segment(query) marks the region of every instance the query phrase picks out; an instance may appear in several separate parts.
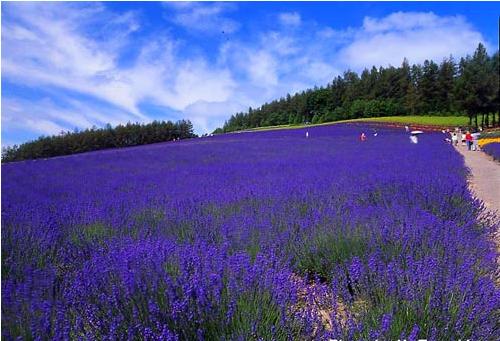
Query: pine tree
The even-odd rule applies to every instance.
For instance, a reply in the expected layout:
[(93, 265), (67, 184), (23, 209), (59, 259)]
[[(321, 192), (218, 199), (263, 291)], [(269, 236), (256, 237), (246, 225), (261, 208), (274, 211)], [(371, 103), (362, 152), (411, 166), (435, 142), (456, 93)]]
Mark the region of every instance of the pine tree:
[(491, 80), (490, 80), (492, 88), (492, 96), (490, 99), (489, 111), (487, 111), (492, 113), (492, 125), (494, 126), (500, 123), (500, 115), (498, 120), (495, 119), (496, 115), (499, 115), (500, 103), (500, 91), (499, 87), (500, 83), (500, 66), (499, 68), (500, 56), (498, 50), (490, 59), (490, 70)]
[(439, 90), (437, 83), (439, 66), (433, 61), (425, 60), (423, 66), (422, 71), (422, 75), (419, 86), (419, 90), (421, 94), (421, 99), (424, 113), (428, 113), (435, 112), (437, 107)]
[(419, 86), (421, 79), (422, 75), (422, 71), (420, 65), (412, 65), (410, 72), (410, 80), (406, 95), (405, 106), (406, 112), (412, 115), (420, 114), (420, 107), (421, 109), (420, 98)]
[(439, 67), (439, 71), (437, 80), (438, 96), (437, 101), (437, 105), (436, 109), (442, 113), (448, 113), (452, 111), (453, 101), (453, 90), (456, 73), (456, 66), (454, 61), (452, 57), (443, 60)]

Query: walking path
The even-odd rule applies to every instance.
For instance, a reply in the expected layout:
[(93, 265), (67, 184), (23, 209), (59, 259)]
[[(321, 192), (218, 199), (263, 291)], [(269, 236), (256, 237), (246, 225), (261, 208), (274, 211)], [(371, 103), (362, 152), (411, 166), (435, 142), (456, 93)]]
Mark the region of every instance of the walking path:
[[(496, 162), (493, 158), (481, 151), (468, 151), (467, 147), (461, 146), (455, 147), (458, 152), (464, 156), (465, 165), (471, 170), (471, 176), (469, 180), (469, 186), (474, 196), (483, 201), (488, 211), (496, 213), (496, 217), (500, 218), (500, 163)], [(493, 239), (496, 244), (498, 253), (500, 250), (500, 229), (498, 229), (494, 232)], [(500, 286), (500, 277), (497, 277), (496, 283)]]
[(496, 162), (488, 155), (483, 152), (477, 151), (468, 151), (466, 146), (456, 146), (456, 150), (464, 156), (465, 165), (471, 170), (471, 177), (469, 180), (469, 185), (474, 195), (485, 203), (485, 205), (490, 211), (495, 212), (500, 216), (500, 163)]

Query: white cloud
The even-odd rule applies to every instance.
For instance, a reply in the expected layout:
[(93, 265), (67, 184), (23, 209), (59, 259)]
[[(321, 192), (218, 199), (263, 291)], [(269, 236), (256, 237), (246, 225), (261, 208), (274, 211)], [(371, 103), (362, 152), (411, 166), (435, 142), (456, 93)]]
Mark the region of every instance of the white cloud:
[(466, 23), (463, 17), (440, 17), (431, 12), (395, 12), (383, 18), (378, 18), (364, 17), (363, 26), (364, 31), (369, 32), (400, 31), (404, 31), (414, 29), (431, 28), (433, 27), (438, 28), (447, 25), (466, 24)]
[[(231, 73), (227, 68), (210, 65), (201, 57), (194, 59), (180, 58), (177, 53), (178, 47), (175, 41), (164, 35), (156, 35), (155, 39), (139, 47), (139, 57), (129, 66), (120, 68), (118, 61), (122, 47), (128, 43), (128, 34), (138, 28), (137, 18), (130, 12), (117, 16), (109, 13), (97, 3), (95, 8), (64, 4), (10, 4), (6, 7), (9, 15), (3, 22), (3, 40), (2, 69), (3, 75), (9, 82), (40, 89), (64, 92), (70, 91), (97, 98), (116, 107), (121, 114), (121, 121), (147, 121), (147, 115), (139, 110), (141, 102), (152, 102), (174, 110), (182, 110), (196, 101), (226, 101), (232, 92), (235, 86)], [(46, 102), (37, 102), (32, 105), (49, 107), (52, 111), (36, 116), (26, 114), (25, 128), (40, 133), (30, 122), (43, 119), (60, 120), (60, 125), (40, 124), (45, 127), (44, 134), (69, 126), (63, 124), (69, 112)], [(96, 39), (81, 23), (93, 23), (100, 17), (107, 29), (112, 29), (117, 32), (105, 40)], [(80, 128), (102, 122), (94, 116), (88, 121), (71, 119)], [(6, 120), (5, 130), (12, 126), (11, 122)], [(28, 103), (24, 101), (24, 107), (29, 110)], [(111, 118), (106, 123), (115, 121)], [(44, 15), (36, 15), (39, 11)]]
[(108, 123), (115, 125), (129, 121), (137, 121), (131, 119), (130, 115), (122, 111), (112, 108), (99, 105), (94, 105), (78, 100), (59, 95), (56, 103), (49, 95), (49, 96), (34, 100), (21, 99), (12, 97), (2, 98), (2, 124), (6, 130), (29, 130), (40, 134), (49, 135), (58, 134), (62, 131), (72, 130), (75, 128), (83, 129), (98, 125), (102, 126)]
[[(42, 100), (37, 103), (14, 99), (2, 99), (2, 125), (7, 126), (9, 130), (18, 129), (27, 129), (43, 135), (50, 135), (57, 134), (68, 129), (65, 126), (54, 122), (54, 105), (47, 100)], [(74, 124), (82, 123), (82, 118), (68, 113), (66, 114), (67, 119), (76, 118), (77, 122)], [(88, 126), (89, 122), (85, 120), (84, 124)]]
[(307, 68), (304, 68), (305, 73), (312, 79), (317, 80), (319, 84), (325, 84), (333, 79), (333, 75), (340, 74), (340, 71), (338, 70), (330, 64), (322, 61), (312, 61), (307, 64)]
[(254, 83), (262, 85), (265, 87), (270, 87), (278, 85), (278, 78), (277, 71), (278, 63), (275, 57), (268, 52), (264, 50), (259, 51), (248, 56), (248, 66), (247, 70), (249, 76)]
[[(131, 91), (123, 82), (116, 67), (116, 61), (119, 51), (111, 49), (121, 45), (119, 36), (116, 41), (111, 37), (105, 41), (98, 41), (89, 37), (81, 26), (83, 22), (91, 23), (100, 15), (108, 15), (101, 6), (92, 7), (63, 4), (56, 4), (12, 3), (5, 7), (9, 16), (4, 19), (2, 36), (4, 52), (2, 56), (2, 72), (11, 81), (34, 86), (51, 85), (69, 89), (93, 95), (121, 107), (140, 118), (144, 118), (135, 105)], [(128, 22), (112, 28), (121, 32), (129, 30)], [(20, 37), (19, 32), (30, 32)], [(120, 15), (113, 18), (119, 22)]]
[(235, 99), (222, 102), (218, 102), (198, 101), (188, 106), (184, 111), (185, 114), (190, 117), (194, 126), (196, 126), (203, 132), (211, 132), (218, 127), (234, 113), (243, 111), (248, 109), (248, 105), (245, 103), (240, 103)]
[(473, 52), (479, 42), (485, 42), (483, 36), (466, 21), (464, 17), (456, 16), (440, 17), (431, 12), (426, 13), (406, 12), (397, 12), (382, 18), (376, 18), (366, 17), (361, 28), (356, 33), (353, 40), (339, 52), (340, 61), (352, 68), (357, 69), (365, 67), (388, 65), (399, 66), (405, 57), (412, 63), (420, 63), (427, 59), (432, 59), (438, 62), (451, 54), (457, 58)]
[(287, 12), (279, 14), (278, 18), (281, 24), (287, 26), (291, 26), (291, 27), (295, 26), (299, 26), (301, 23), (301, 17), (299, 13), (295, 12)]
[(173, 22), (188, 29), (188, 30), (199, 31), (206, 33), (232, 33), (238, 30), (240, 26), (238, 22), (225, 16), (224, 14), (235, 9), (235, 5), (227, 3), (210, 3), (212, 4), (193, 2), (167, 2), (169, 3), (164, 3), (167, 11), (166, 17)]
[(177, 103), (169, 103), (174, 109), (177, 105), (180, 109), (184, 109), (187, 105), (196, 101), (212, 101), (216, 102), (228, 100), (235, 86), (230, 73), (227, 69), (217, 69), (213, 70), (203, 61), (185, 63), (180, 69), (175, 80), (174, 90), (175, 89)]
[(355, 36), (356, 30), (350, 27), (346, 29), (342, 30), (335, 30), (330, 27), (326, 27), (318, 30), (316, 34), (317, 39), (323, 40), (328, 42), (329, 46), (336, 46), (336, 45), (349, 43)]
[(261, 32), (256, 43), (250, 44), (246, 41), (234, 41), (224, 44), (220, 51), (220, 62), (231, 66), (232, 73), (238, 76), (238, 91), (240, 102), (247, 101), (248, 105), (255, 106), (267, 101), (317, 85), (324, 85), (333, 79), (339, 72), (331, 63), (333, 59), (332, 49), (324, 48), (324, 40), (310, 39), (315, 33), (308, 29), (302, 31), (278, 31), (274, 30)]
[(263, 34), (262, 33), (261, 44), (266, 47), (266, 50), (277, 54), (281, 56), (287, 56), (297, 54), (300, 50), (300, 49), (294, 36), (286, 34), (281, 33), (276, 31), (271, 31)]

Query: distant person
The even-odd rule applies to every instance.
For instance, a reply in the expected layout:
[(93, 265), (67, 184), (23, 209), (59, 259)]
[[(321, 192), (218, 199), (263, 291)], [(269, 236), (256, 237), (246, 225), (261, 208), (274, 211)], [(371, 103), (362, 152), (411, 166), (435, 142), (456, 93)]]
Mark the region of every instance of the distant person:
[(367, 138), (364, 132), (362, 132), (360, 136), (360, 140), (361, 142), (365, 142), (367, 139)]
[(461, 142), (462, 146), (466, 146), (467, 144), (466, 135), (467, 134), (461, 131), (460, 133), (461, 135), (460, 134), (461, 138)]
[(306, 132), (306, 138), (310, 137), (309, 136), (309, 134), (307, 130)]
[(478, 142), (480, 134), (479, 132), (476, 132), (470, 135), (472, 135), (472, 149), (475, 151), (479, 151), (479, 147)]
[(456, 132), (455, 131), (452, 135), (451, 140), (452, 140), (452, 144), (455, 146), (459, 145), (458, 144), (458, 137)]
[(409, 128), (406, 124), (405, 127), (406, 132), (409, 132)]
[(470, 131), (467, 131), (465, 135), (465, 138), (468, 150), (470, 151), (472, 148), (473, 140), (472, 133), (471, 135)]

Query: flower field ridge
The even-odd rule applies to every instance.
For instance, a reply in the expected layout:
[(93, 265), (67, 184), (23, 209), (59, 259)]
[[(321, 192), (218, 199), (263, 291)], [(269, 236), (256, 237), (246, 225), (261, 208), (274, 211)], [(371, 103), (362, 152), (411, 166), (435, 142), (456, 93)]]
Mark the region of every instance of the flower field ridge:
[[(449, 145), (443, 143), (441, 133), (424, 133), (417, 144), (410, 144), (404, 129), (380, 128), (376, 137), (362, 124), (342, 124), (308, 128), (309, 138), (302, 129), (231, 134), (130, 148), (101, 151), (61, 158), (2, 164), (2, 335), (3, 339), (164, 340), (324, 340), (330, 338), (352, 340), (399, 339), (458, 340), (500, 340), (500, 290), (495, 283), (497, 251), (490, 237), (498, 226), (494, 217), (488, 218), (481, 202), (474, 200), (468, 189), (463, 158)], [(358, 136), (364, 129), (369, 140), (360, 143)]]

